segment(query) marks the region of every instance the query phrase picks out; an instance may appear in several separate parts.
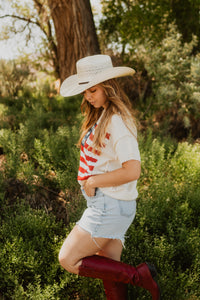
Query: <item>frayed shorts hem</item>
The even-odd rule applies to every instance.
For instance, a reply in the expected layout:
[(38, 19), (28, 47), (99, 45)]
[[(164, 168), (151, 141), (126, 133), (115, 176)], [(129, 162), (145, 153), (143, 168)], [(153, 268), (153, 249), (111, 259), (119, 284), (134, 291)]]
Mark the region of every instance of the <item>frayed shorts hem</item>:
[(100, 235), (95, 234), (91, 232), (86, 228), (84, 228), (84, 226), (79, 224), (79, 220), (77, 223), (76, 221), (76, 225), (77, 225), (81, 228), (87, 232), (91, 235), (91, 238), (102, 238), (116, 240), (120, 240), (123, 246), (124, 247), (125, 247), (124, 245), (125, 239), (121, 237), (117, 236)]
[(83, 195), (87, 202), (87, 207), (83, 213), (80, 219), (77, 223), (81, 228), (90, 233), (90, 234), (93, 239), (98, 238), (119, 239), (124, 246), (124, 244), (126, 233), (133, 220), (135, 216), (136, 210), (136, 201), (132, 200), (128, 201), (116, 199), (104, 194), (100, 189), (96, 189), (96, 194), (92, 197), (87, 196), (84, 190), (82, 190)]

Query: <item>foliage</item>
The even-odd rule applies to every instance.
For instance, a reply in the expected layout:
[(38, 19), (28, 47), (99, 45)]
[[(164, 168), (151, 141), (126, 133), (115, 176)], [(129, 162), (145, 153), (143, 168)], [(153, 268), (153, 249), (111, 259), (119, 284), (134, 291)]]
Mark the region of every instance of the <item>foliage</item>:
[[(59, 243), (60, 239), (63, 234), (63, 230), (60, 224), (56, 223), (53, 219), (40, 212), (34, 212), (30, 209), (22, 205), (17, 206), (15, 206), (15, 210), (7, 208), (1, 216), (1, 237), (0, 241), (1, 245), (1, 254), (0, 258), (1, 270), (1, 293), (10, 299), (18, 299), (23, 296), (25, 296), (30, 286), (30, 282), (37, 286), (38, 282), (42, 282), (41, 287), (44, 288), (51, 284), (53, 285), (52, 291), (55, 287), (55, 282), (51, 280), (61, 273), (58, 263), (56, 259), (57, 253), (56, 247)], [(10, 218), (10, 214), (12, 214), (12, 218)]]
[(33, 81), (33, 74), (31, 74), (31, 71), (29, 65), (27, 61), (18, 59), (19, 60), (9, 60), (11, 61), (0, 60), (0, 95), (4, 96), (5, 97), (7, 96), (12, 97), (16, 97), (20, 91), (20, 90), (25, 89), (26, 85), (28, 85), (29, 81)]
[(145, 69), (148, 75), (147, 81), (151, 81), (151, 92), (146, 98), (142, 97), (142, 92), (140, 98), (139, 109), (144, 112), (143, 116), (153, 123), (154, 128), (166, 131), (163, 133), (170, 133), (177, 138), (182, 139), (190, 135), (194, 138), (198, 138), (200, 133), (199, 121), (200, 115), (200, 88), (199, 83), (200, 75), (199, 71), (200, 61), (200, 54), (192, 55), (192, 50), (196, 43), (196, 38), (194, 37), (191, 43), (186, 43), (182, 46), (181, 35), (177, 32), (176, 27), (170, 26), (168, 33), (159, 46), (155, 46), (150, 42), (147, 41), (142, 44), (136, 45), (136, 50), (132, 50), (134, 45), (129, 46), (132, 53), (131, 59), (138, 69), (138, 78), (141, 71)]
[(15, 202), (15, 199), (25, 197), (27, 202), (34, 208), (39, 208), (43, 207), (47, 211), (56, 215), (58, 219), (62, 219), (66, 223), (73, 218), (74, 210), (78, 214), (77, 206), (80, 210), (84, 205), (80, 205), (80, 193), (78, 184), (76, 179), (77, 174), (79, 150), (76, 146), (78, 139), (81, 117), (79, 113), (80, 107), (80, 98), (76, 98), (72, 100), (53, 96), (49, 97), (40, 91), (39, 97), (37, 91), (35, 95), (26, 92), (16, 99), (2, 98), (4, 117), (2, 112), (0, 136), (0, 144), (1, 150), (5, 157), (2, 175), (6, 183), (6, 195), (11, 203)]
[(105, 47), (110, 44), (115, 45), (120, 49), (120, 45), (122, 47), (122, 55), (129, 43), (139, 39), (143, 40), (147, 35), (149, 39), (159, 41), (164, 35), (166, 28), (169, 15), (169, 6), (164, 0), (162, 4), (155, 3), (158, 1), (153, 1), (153, 3), (148, 1), (141, 1), (143, 2), (124, 0), (126, 1), (106, 1), (102, 1), (103, 8), (102, 10), (103, 16), (100, 22), (100, 38)]
[[(84, 279), (78, 279), (77, 276), (67, 273), (59, 266), (58, 258), (58, 252), (64, 237), (68, 233), (61, 223), (56, 222), (54, 218), (45, 214), (44, 211), (39, 211), (33, 210), (21, 203), (11, 207), (3, 206), (3, 211), (1, 210), (0, 244), (1, 248), (0, 259), (0, 266), (1, 270), (0, 277), (0, 297), (6, 299), (75, 299), (77, 294), (81, 294), (83, 289), (85, 291), (86, 299), (93, 299), (88, 296), (95, 297), (88, 288), (88, 282)], [(101, 286), (99, 281), (96, 281), (96, 284), (90, 280), (97, 293)]]
[[(75, 145), (78, 139), (81, 117), (79, 112), (80, 108), (80, 97), (65, 99), (54, 95), (46, 82), (39, 89), (23, 90), (15, 98), (11, 97), (1, 98), (1, 115), (0, 146), (4, 159), (4, 165), (0, 163), (0, 225), (0, 270), (0, 299), (72, 299), (97, 300), (105, 298), (101, 281), (87, 278), (83, 278), (67, 273), (59, 266), (57, 258), (62, 242), (82, 213), (86, 203), (79, 192), (79, 187), (76, 180), (78, 164), (79, 151)], [(200, 208), (199, 199), (200, 187), (199, 183), (200, 169), (200, 144), (178, 143), (169, 137), (155, 138), (155, 132), (148, 130), (139, 135), (139, 140), (142, 163), (142, 174), (138, 183), (139, 197), (136, 218), (127, 233), (127, 237), (123, 254), (123, 261), (135, 265), (145, 261), (153, 262), (157, 266), (163, 299), (186, 300), (196, 300), (200, 298), (199, 279), (200, 274), (199, 257), (199, 244), (200, 240), (199, 223)], [(129, 299), (150, 299), (150, 295), (143, 289), (129, 286)], [(157, 65), (149, 60), (150, 54), (140, 51), (141, 58), (145, 63), (151, 76), (155, 76), (153, 72)], [(193, 56), (190, 71), (185, 75), (196, 74), (197, 81), (199, 69)], [(55, 210), (55, 203), (65, 207), (64, 213), (69, 213), (69, 219), (60, 218), (60, 210)], [(173, 57), (182, 56), (185, 51), (192, 48), (183, 48), (182, 52), (176, 50)], [(41, 193), (41, 188), (56, 195), (50, 199), (49, 193), (43, 201), (45, 192)], [(177, 78), (186, 70), (180, 61), (180, 71)], [(158, 96), (157, 100), (163, 110), (165, 107)], [(166, 81), (170, 80), (167, 70), (164, 74)], [(14, 181), (14, 189), (18, 189), (19, 193), (11, 190), (11, 185)], [(158, 61), (161, 52), (156, 52)], [(161, 70), (165, 69), (164, 58)], [(167, 60), (167, 52), (163, 51)], [(160, 80), (156, 77), (155, 84)], [(173, 52), (174, 45), (169, 52)]]
[[(199, 201), (200, 187), (199, 183), (200, 171), (200, 148), (198, 143), (192, 144), (185, 142), (179, 143), (166, 137), (169, 132), (181, 138), (191, 136), (197, 139), (199, 135), (200, 67), (200, 57), (192, 52), (197, 43), (194, 37), (190, 43), (182, 44), (182, 37), (173, 27), (166, 33), (166, 28), (171, 13), (166, 2), (142, 1), (143, 5), (130, 1), (103, 1), (106, 19), (101, 23), (105, 28), (106, 44), (112, 41), (123, 44), (124, 60), (137, 68), (136, 78), (150, 82), (150, 91), (141, 90), (138, 84), (139, 103), (137, 108), (141, 111), (144, 123), (154, 128), (139, 135), (139, 139), (142, 162), (142, 174), (138, 183), (139, 197), (136, 217), (128, 232), (122, 261), (136, 265), (144, 261), (154, 262), (157, 267), (163, 300), (196, 300), (200, 298), (199, 279), (200, 275), (199, 254), (200, 233), (199, 228), (200, 205)], [(30, 81), (32, 75), (27, 63), (5, 62), (1, 61), (0, 138), (1, 159), (0, 164), (0, 270), (0, 299), (69, 299), (100, 300), (105, 298), (101, 281), (80, 277), (67, 273), (59, 266), (57, 257), (62, 242), (82, 213), (86, 203), (79, 192), (79, 186), (76, 180), (79, 152), (75, 145), (78, 139), (81, 120), (80, 110), (80, 97), (65, 99), (57, 96), (50, 77), (37, 76), (37, 82)], [(143, 289), (129, 286), (129, 299), (150, 299), (150, 295)], [(49, 12), (43, 13), (43, 7), (39, 5), (41, 15), (37, 16), (36, 10), (32, 10), (31, 21), (38, 20), (45, 26), (44, 17), (49, 21)], [(30, 7), (23, 8), (14, 1), (15, 9), (26, 16), (30, 17)], [(56, 202), (69, 215), (66, 219), (55, 206)], [(161, 41), (157, 44), (148, 41), (150, 36)], [(127, 46), (130, 52), (129, 58), (125, 55)], [(155, 138), (155, 128), (160, 137)], [(149, 33), (147, 40), (143, 37)], [(193, 1), (183, 1), (187, 4)], [(194, 9), (198, 4), (196, 0)]]
[[(198, 299), (200, 295), (198, 279), (200, 275), (199, 260), (199, 220), (200, 209), (199, 200), (200, 187), (199, 182), (200, 168), (198, 163), (200, 159), (200, 149), (199, 144), (177, 143), (168, 139), (154, 139), (150, 130), (145, 136), (139, 136), (142, 164), (142, 176), (138, 183), (139, 197), (136, 217), (128, 232), (122, 261), (136, 265), (144, 261), (154, 262), (157, 267), (159, 274), (159, 282), (162, 289), (162, 299), (191, 299)], [(0, 267), (2, 271), (0, 284), (1, 296), (5, 299), (21, 299), (25, 298), (36, 299), (105, 299), (102, 284), (99, 280), (78, 277), (66, 272), (59, 267), (57, 260), (58, 251), (65, 236), (71, 229), (74, 223), (68, 224), (67, 229), (50, 214), (47, 215), (44, 211), (31, 209), (20, 200), (10, 207), (6, 199), (1, 197), (1, 239)], [(151, 299), (147, 291), (129, 285), (129, 299)], [(81, 212), (78, 206), (74, 212), (73, 221), (77, 220)], [(2, 196), (4, 188), (1, 184)]]
[[(89, 287), (87, 278), (78, 278), (74, 275), (65, 273), (59, 265), (57, 256), (64, 238), (82, 212), (85, 204), (79, 192), (79, 188), (76, 179), (77, 174), (78, 150), (75, 145), (78, 139), (80, 116), (77, 112), (80, 108), (80, 99), (66, 99), (55, 97), (50, 98), (40, 91), (40, 99), (36, 98), (37, 90), (35, 95), (27, 92), (14, 99), (11, 106), (9, 98), (2, 98), (3, 107), (2, 114), (6, 112), (7, 118), (12, 114), (19, 116), (13, 121), (12, 126), (4, 121), (4, 125), (0, 132), (0, 146), (6, 159), (0, 174), (0, 199), (1, 209), (0, 220), (1, 224), (0, 235), (1, 252), (0, 257), (1, 278), (0, 291), (0, 298), (7, 299), (76, 299), (77, 295), (86, 299), (95, 299), (95, 293), (100, 294), (102, 289), (100, 281), (89, 280)], [(66, 208), (63, 214), (69, 214), (67, 221), (68, 226), (67, 231), (64, 225), (65, 215), (59, 218), (63, 204)], [(51, 200), (47, 190), (54, 195)], [(94, 294), (91, 293), (90, 286), (94, 287)], [(54, 209), (57, 201), (60, 208)], [(45, 193), (47, 197), (43, 200)]]
[[(57, 181), (62, 186), (64, 181), (67, 180), (69, 187), (76, 177), (76, 169), (78, 158), (78, 150), (76, 144), (78, 140), (80, 117), (73, 116), (80, 102), (78, 100), (76, 105), (71, 105), (70, 100), (56, 99), (41, 99), (39, 101), (35, 98), (30, 99), (19, 98), (15, 100), (16, 105), (11, 107), (11, 109), (7, 109), (6, 113), (17, 116), (12, 123), (12, 128), (16, 128), (16, 131), (11, 131), (10, 128), (1, 129), (0, 134), (0, 144), (4, 152), (7, 156), (7, 166), (6, 170), (8, 178), (11, 177), (18, 178), (21, 174), (22, 170), (26, 173), (25, 177), (29, 178), (35, 174), (39, 175), (46, 174), (51, 171), (54, 170), (57, 175)], [(27, 173), (29, 171), (29, 177)]]
[[(123, 256), (123, 260), (134, 265), (138, 264), (145, 260), (155, 264), (159, 273), (158, 279), (162, 290), (162, 299), (199, 299), (200, 295), (199, 283), (198, 282), (200, 274), (199, 255), (200, 220), (199, 218), (200, 208), (199, 199), (200, 187), (199, 183), (200, 169), (199, 163), (200, 159), (200, 144), (191, 145), (185, 142), (177, 145), (168, 140), (153, 139), (149, 133), (145, 141), (145, 137), (140, 137), (142, 165), (142, 176), (139, 182), (139, 199), (136, 217), (127, 234), (126, 246)], [(130, 287), (129, 292), (130, 298), (147, 299), (147, 293), (141, 289), (137, 289)]]
[(199, 0), (189, 1), (191, 0), (165, 1), (166, 0), (158, 1), (157, 0), (151, 1), (147, 0), (137, 1), (123, 0), (119, 1), (111, 0), (113, 1), (104, 0), (102, 3), (102, 10), (103, 16), (100, 22), (100, 38), (103, 49), (104, 48), (111, 44), (112, 48), (116, 46), (123, 56), (130, 43), (133, 43), (138, 40), (141, 42), (145, 39), (151, 40), (154, 44), (158, 44), (165, 36), (165, 33), (169, 24), (174, 23), (178, 26), (179, 32), (182, 34), (184, 42), (190, 42), (193, 35), (199, 36), (200, 28), (199, 16), (200, 6)]

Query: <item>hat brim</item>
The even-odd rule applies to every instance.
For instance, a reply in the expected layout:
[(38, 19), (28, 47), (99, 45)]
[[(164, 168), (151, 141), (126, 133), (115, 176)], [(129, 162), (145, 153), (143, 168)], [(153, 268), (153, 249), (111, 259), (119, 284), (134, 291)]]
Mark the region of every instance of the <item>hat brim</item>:
[(105, 70), (94, 75), (92, 79), (88, 82), (79, 84), (79, 78), (77, 74), (76, 75), (72, 75), (64, 80), (61, 86), (60, 90), (60, 94), (65, 97), (73, 96), (77, 95), (94, 86), (98, 84), (107, 80), (120, 77), (129, 76), (133, 75), (135, 72), (135, 70), (129, 67), (113, 67)]

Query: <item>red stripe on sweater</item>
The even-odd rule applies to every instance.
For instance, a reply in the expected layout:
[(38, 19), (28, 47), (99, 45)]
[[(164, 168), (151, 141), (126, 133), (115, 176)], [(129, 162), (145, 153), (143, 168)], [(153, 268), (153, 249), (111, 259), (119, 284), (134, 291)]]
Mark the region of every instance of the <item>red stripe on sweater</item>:
[(86, 164), (87, 166), (87, 163), (84, 157), (82, 156), (80, 156), (80, 161)]
[(107, 132), (105, 138), (110, 139), (110, 134), (108, 133)]
[(80, 166), (79, 167), (79, 172), (84, 173), (82, 174), (87, 173), (87, 170), (83, 168)]
[(90, 177), (92, 176), (90, 175), (81, 177), (80, 175), (76, 178), (81, 181), (82, 180), (86, 180)]
[(91, 172), (94, 168), (94, 166), (90, 165), (88, 165), (86, 159), (85, 161), (84, 157), (80, 156), (80, 161), (84, 163), (89, 169)]
[(97, 162), (97, 159), (87, 155), (85, 155), (86, 161), (95, 162), (93, 163)]
[(89, 144), (88, 145), (86, 141), (85, 143), (85, 149), (86, 147), (87, 151), (92, 152), (93, 150), (93, 149)]

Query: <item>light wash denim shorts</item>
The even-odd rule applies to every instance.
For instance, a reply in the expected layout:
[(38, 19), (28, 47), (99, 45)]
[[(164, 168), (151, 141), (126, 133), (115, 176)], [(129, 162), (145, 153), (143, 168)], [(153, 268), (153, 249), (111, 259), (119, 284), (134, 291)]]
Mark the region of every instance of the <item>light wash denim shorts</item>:
[(120, 239), (124, 246), (124, 241), (126, 232), (133, 221), (136, 213), (136, 200), (127, 201), (115, 199), (101, 192), (102, 191), (98, 188), (94, 197), (88, 197), (82, 188), (82, 192), (87, 202), (87, 207), (83, 214), (81, 218), (77, 223), (79, 226), (91, 234), (91, 236), (95, 238), (100, 237), (114, 239)]

